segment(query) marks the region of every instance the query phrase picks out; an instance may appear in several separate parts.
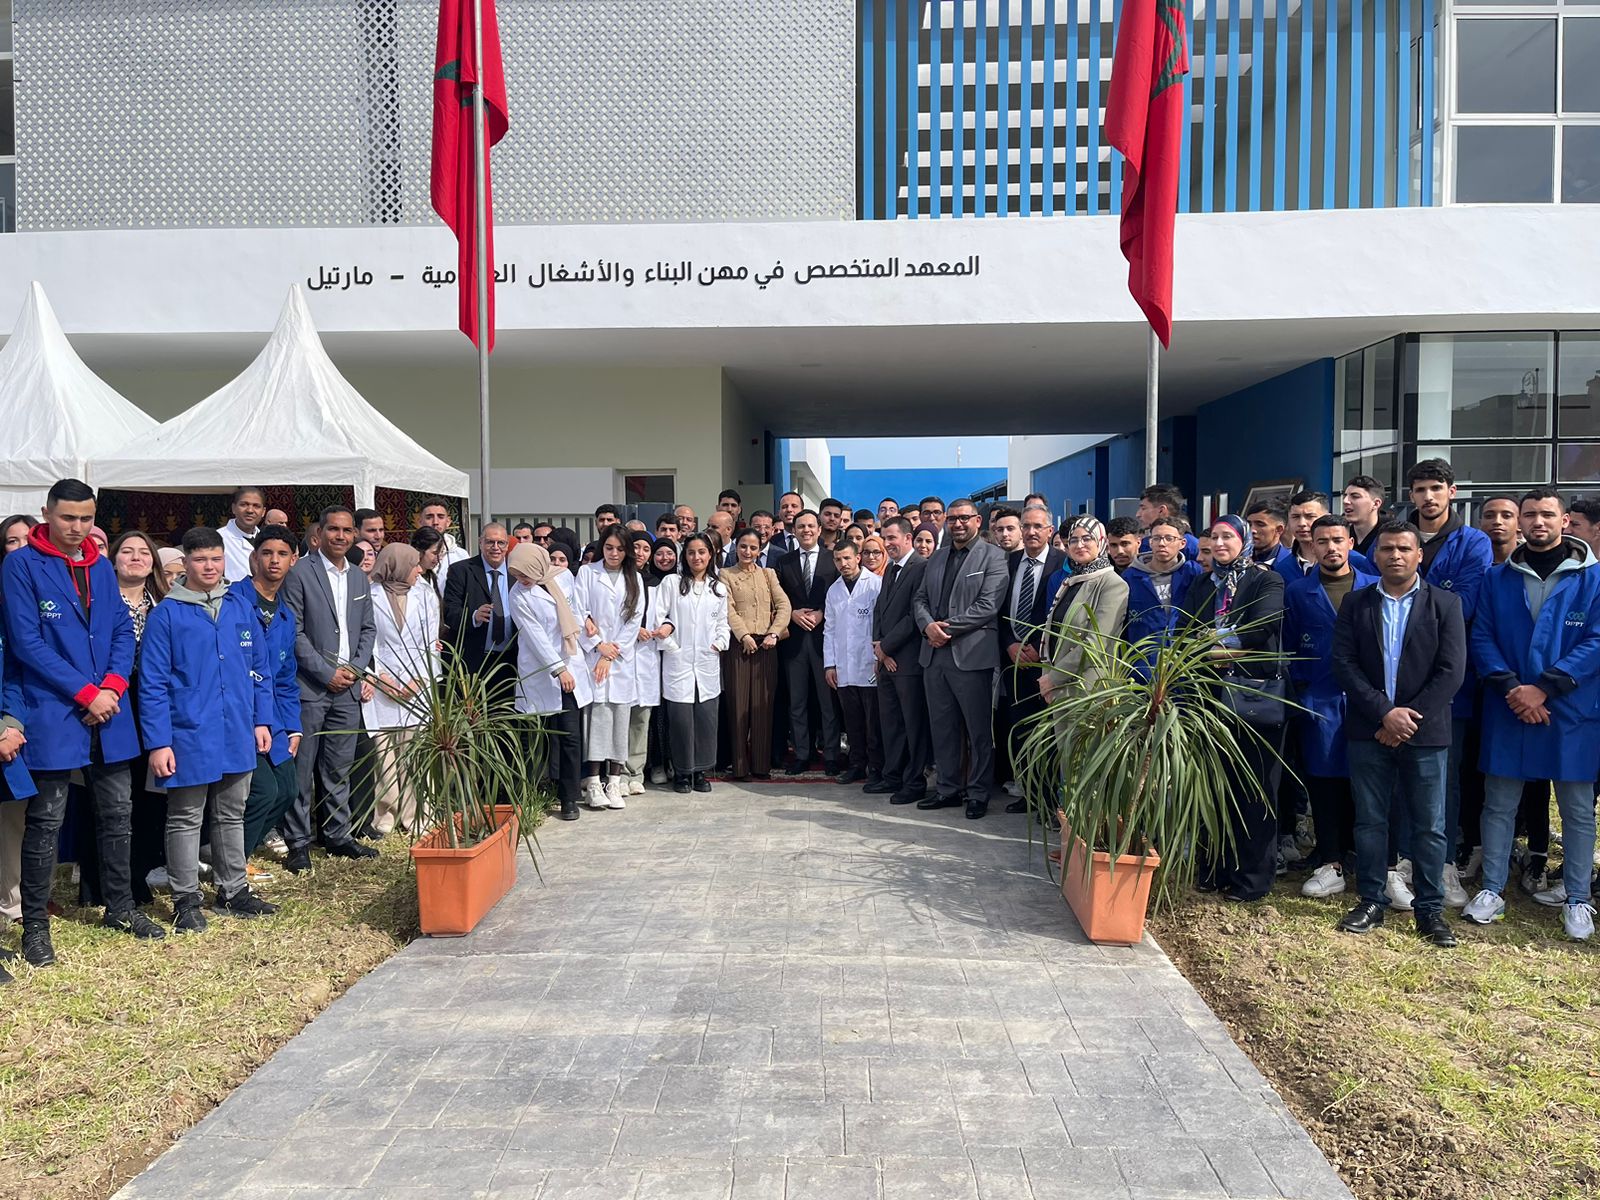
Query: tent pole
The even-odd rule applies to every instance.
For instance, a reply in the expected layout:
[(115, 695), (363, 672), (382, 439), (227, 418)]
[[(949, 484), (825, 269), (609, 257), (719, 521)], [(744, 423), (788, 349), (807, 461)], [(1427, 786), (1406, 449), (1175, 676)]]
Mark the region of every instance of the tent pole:
[(478, 393), (480, 437), (479, 491), (480, 529), (492, 519), (490, 485), (489, 331), (489, 288), (491, 284), (488, 249), (486, 110), (482, 84), (483, 64), (482, 0), (473, 0), (473, 36), (477, 81), (473, 90), (474, 122), (474, 178), (476, 211), (477, 289), (477, 307)]

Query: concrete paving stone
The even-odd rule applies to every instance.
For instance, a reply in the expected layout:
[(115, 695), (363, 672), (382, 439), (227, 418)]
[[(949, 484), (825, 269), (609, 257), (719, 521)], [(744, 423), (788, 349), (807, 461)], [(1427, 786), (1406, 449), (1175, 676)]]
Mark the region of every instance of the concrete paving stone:
[(603, 1165), (613, 1152), (624, 1118), (621, 1114), (568, 1115), (526, 1111), (509, 1137), (507, 1149), (531, 1158), (543, 1158), (547, 1166), (577, 1165), (588, 1166)]
[(788, 1167), (784, 1200), (880, 1200), (880, 1173), (877, 1167), (869, 1165), (846, 1165), (791, 1159)]
[(1063, 1054), (1063, 1063), (1071, 1078), (1074, 1090), (1081, 1096), (1126, 1097), (1151, 1095), (1159, 1091), (1147, 1065), (1156, 1056), (1119, 1052), (1085, 1052)]
[(744, 1092), (743, 1071), (731, 1066), (709, 1065), (674, 1065), (667, 1067), (656, 1107), (658, 1113), (693, 1112), (716, 1109), (737, 1109)]
[(1191, 1142), (1153, 1142), (1142, 1146), (1116, 1149), (1114, 1155), (1134, 1200), (1157, 1200), (1165, 1196), (1225, 1197), (1227, 1192), (1203, 1150)]
[[(324, 1187), (329, 1186), (359, 1188), (398, 1135), (394, 1130), (343, 1130), (328, 1134), (302, 1135), (280, 1143), (239, 1181), (252, 1186)], [(192, 1149), (205, 1154), (204, 1139)]]
[(686, 1170), (645, 1169), (641, 1173), (634, 1200), (726, 1200), (732, 1193), (734, 1172), (732, 1167), (705, 1167)]
[(870, 1100), (875, 1103), (927, 1104), (945, 1106), (950, 1103), (951, 1090), (944, 1063), (939, 1061), (931, 1062), (907, 1061), (896, 1059), (869, 1059)]
[(398, 1187), (461, 1190), (488, 1189), (511, 1131), (508, 1127), (500, 1130), (476, 1129), (409, 1130), (398, 1133), (365, 1180), (364, 1189), (382, 1189)]
[(516, 1126), (538, 1087), (542, 1087), (547, 1080), (537, 1084), (530, 1080), (510, 1078), (464, 1080), (433, 1124), (439, 1129), (460, 1128), (502, 1128), (508, 1131)]
[(1198, 1139), (1195, 1143), (1205, 1154), (1231, 1200), (1275, 1200), (1280, 1194), (1270, 1175), (1250, 1146), (1236, 1141), (1217, 1139)]
[(1138, 1022), (1141, 1029), (1156, 1048), (1157, 1053), (1190, 1055), (1202, 1053), (1207, 1049), (1191, 1024), (1181, 1017), (1141, 1015)]
[(1282, 1194), (1295, 1200), (1351, 1200), (1351, 1193), (1303, 1131), (1291, 1138), (1253, 1143), (1252, 1148)]
[(1258, 1094), (1253, 1095), (1232, 1087), (1224, 1089), (1182, 1091), (1168, 1097), (1186, 1131), (1193, 1136), (1226, 1136), (1254, 1142), (1267, 1139), (1285, 1139), (1294, 1132), (1280, 1111)]
[(740, 1108), (734, 1149), (738, 1155), (820, 1157), (837, 1156), (845, 1153), (842, 1103), (752, 1100), (747, 1098)]
[(978, 1187), (974, 1164), (966, 1156), (938, 1157), (930, 1155), (917, 1157), (887, 1156), (882, 1158), (880, 1164), (883, 1200), (978, 1200)]
[[(539, 1080), (534, 1091), (530, 1092), (524, 1107), (527, 1111), (541, 1113), (598, 1114), (614, 1111), (613, 1101), (618, 1089), (620, 1080), (618, 1076), (595, 1076), (551, 1075)], [(655, 1108), (653, 1096), (649, 1109)]]
[(828, 1101), (871, 1101), (870, 1059), (839, 1057), (830, 1057), (823, 1060), (825, 1097)]
[[(368, 1129), (385, 1127), (412, 1093), (414, 1087), (394, 1086), (376, 1086), (371, 1088), (343, 1089), (323, 1094), (307, 1107), (304, 1093), (299, 1094), (300, 1126), (306, 1132), (319, 1133), (345, 1129)], [(460, 1084), (436, 1084), (442, 1094), (429, 1119), (421, 1124), (431, 1125)], [(247, 1108), (230, 1112), (232, 1119), (248, 1123), (251, 1110)], [(210, 1125), (215, 1117), (233, 1108), (229, 1105), (217, 1110), (200, 1128)], [(276, 1138), (279, 1134), (275, 1131), (262, 1135)]]
[(280, 1083), (259, 1084), (251, 1080), (230, 1098), (235, 1102), (214, 1110), (197, 1125), (194, 1132), (205, 1137), (229, 1137), (271, 1141), (280, 1140), (304, 1120), (312, 1108), (303, 1089)]
[(542, 1188), (538, 1194), (539, 1200), (629, 1200), (636, 1195), (642, 1172), (636, 1169), (613, 1167), (594, 1169), (552, 1169), (544, 1178)]
[(178, 1196), (211, 1196), (224, 1194), (228, 1189), (242, 1183), (259, 1163), (277, 1151), (275, 1142), (200, 1136), (197, 1129), (186, 1136), (177, 1147), (170, 1149), (117, 1193), (118, 1200), (166, 1200)]
[(827, 1099), (824, 1065), (820, 1062), (804, 1064), (782, 1064), (752, 1067), (743, 1070), (743, 1097), (746, 1102), (787, 1101), (820, 1103)]
[(619, 1158), (671, 1158), (731, 1161), (739, 1122), (739, 1111), (735, 1109), (704, 1110), (663, 1115), (624, 1115), (613, 1153)]
[(1025, 1096), (1033, 1094), (1027, 1075), (1020, 1061), (1006, 1062), (1002, 1061), (990, 1062), (951, 1059), (946, 1061), (945, 1069), (951, 1092), (957, 1096), (985, 1096), (1002, 1097)]
[(1030, 1147), (1061, 1147), (1069, 1144), (1063, 1120), (1052, 1097), (1021, 1095), (999, 1096), (956, 1096), (955, 1103), (961, 1126), (963, 1143), (968, 1146), (1021, 1147), (1024, 1151)]
[(397, 1130), (433, 1127), (446, 1106), (464, 1084), (460, 1082), (447, 1080), (418, 1080), (409, 1090), (404, 1098), (389, 1117), (387, 1127)]
[(417, 1074), (417, 1078), (457, 1080), (493, 1078), (507, 1055), (507, 1044), (502, 1040), (445, 1041)]
[(773, 1030), (769, 1027), (750, 1026), (726, 1033), (707, 1033), (701, 1043), (698, 1062), (702, 1065), (715, 1065), (744, 1067), (766, 1065), (772, 1061)]
[(1129, 1192), (1112, 1150), (1101, 1147), (1038, 1148), (1024, 1151), (1028, 1182), (1037, 1200), (1128, 1200)]
[(655, 1112), (668, 1069), (662, 1065), (628, 1069), (616, 1079), (616, 1089), (611, 1100), (610, 1111), (620, 1113), (648, 1113)]
[(953, 1103), (947, 1099), (918, 1103), (871, 1103), (845, 1102), (845, 1151), (850, 1154), (901, 1155), (905, 1156), (933, 1153), (947, 1155), (962, 1145), (961, 1130)]
[(1058, 1098), (1055, 1102), (1064, 1122), (1071, 1143), (1076, 1146), (1135, 1146), (1159, 1139), (1185, 1138), (1189, 1135), (1166, 1102), (1157, 1097), (1092, 1097)]

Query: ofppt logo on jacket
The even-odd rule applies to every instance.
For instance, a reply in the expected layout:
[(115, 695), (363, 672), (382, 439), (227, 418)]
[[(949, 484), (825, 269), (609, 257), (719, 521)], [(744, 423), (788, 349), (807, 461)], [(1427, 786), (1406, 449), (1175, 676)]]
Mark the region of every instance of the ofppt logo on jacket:
[(55, 601), (47, 599), (39, 601), (39, 608), (41, 615), (44, 619), (59, 619), (61, 615), (59, 607)]

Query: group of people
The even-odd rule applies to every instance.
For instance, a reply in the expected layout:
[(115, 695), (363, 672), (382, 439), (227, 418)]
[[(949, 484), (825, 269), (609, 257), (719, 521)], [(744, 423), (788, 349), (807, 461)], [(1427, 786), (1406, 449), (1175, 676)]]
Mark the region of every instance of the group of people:
[[(445, 502), (423, 504), (414, 529), (392, 538), (379, 512), (330, 506), (298, 536), (256, 487), (239, 488), (223, 529), (193, 528), (172, 548), (132, 531), (107, 544), (87, 485), (64, 479), (51, 488), (41, 521), (18, 515), (0, 525), (4, 618), (0, 758), (0, 912), (23, 923), (22, 955), (36, 967), (54, 962), (49, 923), (58, 841), (75, 777), (93, 836), (80, 832), (79, 858), (108, 926), (145, 939), (166, 935), (142, 910), (150, 865), (166, 874), (179, 933), (204, 930), (207, 911), (251, 919), (275, 910), (250, 888), (255, 852), (274, 847), (291, 873), (309, 869), (314, 845), (335, 857), (373, 857), (369, 840), (416, 820), (394, 759), (420, 721), (443, 654), (487, 678), (495, 701), (544, 718), (543, 762), (561, 819), (621, 808), (649, 784), (709, 793), (715, 773), (743, 779), (821, 770), (888, 802), (986, 817), (993, 790), (1006, 789), (1011, 814), (1029, 811), (1014, 765), (1020, 732), (1064, 689), (1084, 688), (1084, 630), (1154, 648), (1179, 628), (1209, 631), (1219, 663), (1257, 700), (1239, 711), (1259, 736), (1241, 740), (1260, 787), (1238, 789), (1231, 848), (1204, 861), (1200, 886), (1241, 902), (1262, 898), (1286, 869), (1307, 869), (1306, 895), (1359, 894), (1339, 927), (1359, 933), (1408, 908), (1426, 940), (1454, 945), (1445, 906), (1483, 924), (1502, 917), (1517, 834), (1526, 836), (1522, 881), (1539, 902), (1561, 907), (1568, 935), (1588, 938), (1600, 733), (1600, 501), (1568, 501), (1547, 487), (1482, 501), (1478, 529), (1456, 515), (1450, 465), (1429, 459), (1408, 472), (1409, 519), (1390, 518), (1381, 484), (1358, 476), (1339, 499), (1309, 490), (1191, 529), (1177, 488), (1147, 487), (1133, 517), (1056, 519), (1042, 494), (983, 512), (972, 500), (883, 501), (875, 512), (783, 493), (774, 511), (744, 512), (740, 493), (726, 488), (703, 526), (687, 504), (645, 526), (602, 504), (590, 543), (552, 523), (485, 524), (474, 556), (453, 541)], [(1546, 876), (1552, 786), (1566, 849), (1560, 882)], [(1309, 808), (1315, 850), (1297, 862), (1296, 817)], [(210, 906), (201, 899), (202, 872), (215, 880)]]

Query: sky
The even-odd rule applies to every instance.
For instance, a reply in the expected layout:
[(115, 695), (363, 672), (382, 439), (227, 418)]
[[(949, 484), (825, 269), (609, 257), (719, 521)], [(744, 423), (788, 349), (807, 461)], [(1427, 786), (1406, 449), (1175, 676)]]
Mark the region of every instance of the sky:
[[(1003, 471), (1008, 463), (1008, 439), (1003, 436), (985, 437), (936, 437), (828, 438), (830, 453), (845, 456), (849, 469), (869, 469), (973, 467), (994, 467)], [(957, 447), (961, 450), (959, 464), (957, 460)]]

